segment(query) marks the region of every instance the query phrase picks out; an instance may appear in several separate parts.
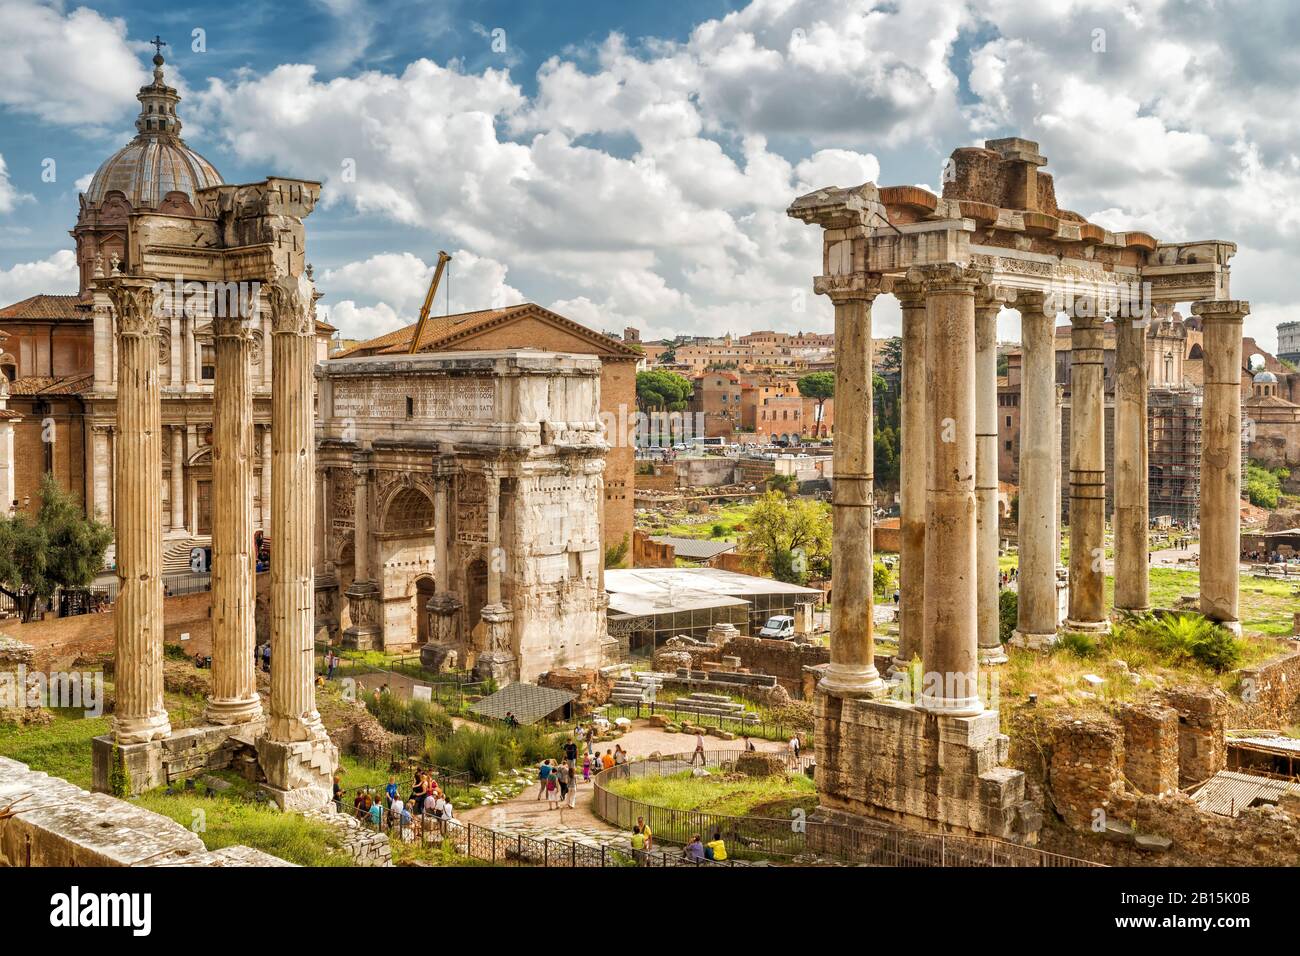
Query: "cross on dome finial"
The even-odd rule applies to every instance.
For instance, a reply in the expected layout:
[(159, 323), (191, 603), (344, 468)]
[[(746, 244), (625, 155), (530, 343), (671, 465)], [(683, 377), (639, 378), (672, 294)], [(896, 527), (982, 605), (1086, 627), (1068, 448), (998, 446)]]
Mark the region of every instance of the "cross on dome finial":
[(166, 41), (162, 41), (159, 35), (156, 34), (155, 38), (149, 42), (155, 46), (156, 50), (156, 57), (161, 58), (161, 47), (168, 45)]

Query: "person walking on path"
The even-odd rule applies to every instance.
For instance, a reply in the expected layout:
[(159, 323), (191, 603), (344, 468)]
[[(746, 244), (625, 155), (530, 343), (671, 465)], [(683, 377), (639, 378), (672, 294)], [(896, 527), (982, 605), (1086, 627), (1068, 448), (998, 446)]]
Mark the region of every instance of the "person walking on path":
[(558, 784), (559, 772), (559, 768), (551, 768), (545, 784), (549, 809), (559, 809), (559, 788)]
[(542, 800), (546, 795), (548, 780), (550, 779), (552, 772), (549, 759), (542, 761), (538, 772), (539, 788), (537, 800)]
[(568, 804), (571, 809), (576, 809), (576, 803), (578, 786), (577, 771), (576, 765), (570, 764), (568, 768), (569, 789), (568, 790)]
[(706, 765), (706, 761), (703, 735), (697, 731), (696, 738), (695, 748), (689, 764), (693, 767), (696, 755), (700, 758), (701, 767)]

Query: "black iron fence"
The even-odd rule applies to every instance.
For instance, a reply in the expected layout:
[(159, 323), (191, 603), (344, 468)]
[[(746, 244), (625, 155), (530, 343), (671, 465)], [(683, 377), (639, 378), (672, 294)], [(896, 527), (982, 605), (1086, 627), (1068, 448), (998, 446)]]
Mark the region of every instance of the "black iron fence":
[(679, 706), (675, 700), (606, 704), (600, 713), (612, 721), (620, 717), (635, 719), (658, 715), (667, 717), (675, 723), (685, 723), (706, 728), (714, 727), (739, 736), (748, 736), (771, 740), (787, 740), (799, 732), (806, 739), (809, 731), (799, 729), (783, 721), (771, 719), (761, 711), (752, 715), (757, 719), (748, 720), (738, 715), (696, 712), (688, 705)]
[[(611, 782), (651, 776), (671, 776), (701, 764), (700, 754), (681, 754), (618, 765), (597, 775), (592, 807), (596, 816), (620, 828), (631, 828), (640, 817), (649, 825), (657, 841), (684, 845), (698, 834), (707, 842), (715, 832), (724, 840), (730, 858), (801, 860), (807, 862), (826, 860), (880, 866), (923, 867), (976, 866), (1049, 867), (1091, 867), (1099, 864), (993, 839), (927, 833), (869, 824), (851, 826), (810, 821), (798, 810), (789, 819), (741, 816), (666, 808), (625, 797), (609, 789)], [(742, 751), (704, 753), (703, 765), (723, 770), (732, 767)], [(813, 756), (784, 757), (789, 772), (804, 773), (813, 765)]]

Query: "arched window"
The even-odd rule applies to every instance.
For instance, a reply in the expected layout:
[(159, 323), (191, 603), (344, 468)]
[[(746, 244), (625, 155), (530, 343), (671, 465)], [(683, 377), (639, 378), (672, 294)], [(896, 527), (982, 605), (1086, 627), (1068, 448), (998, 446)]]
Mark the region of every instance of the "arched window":
[(421, 491), (414, 488), (404, 488), (395, 494), (388, 506), (383, 525), (384, 532), (418, 532), (431, 528), (433, 524), (433, 502)]

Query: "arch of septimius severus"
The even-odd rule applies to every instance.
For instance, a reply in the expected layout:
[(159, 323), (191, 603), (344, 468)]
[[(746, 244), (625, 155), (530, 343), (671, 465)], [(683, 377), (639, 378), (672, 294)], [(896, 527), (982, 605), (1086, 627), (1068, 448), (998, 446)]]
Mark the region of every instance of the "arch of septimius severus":
[[(1048, 646), (1057, 635), (1057, 555), (1055, 321), (1065, 311), (1072, 323), (1069, 495), (1069, 630), (1104, 629), (1105, 483), (1103, 328), (1108, 319), (1118, 326), (1114, 532), (1115, 610), (1136, 611), (1148, 608), (1146, 334), (1151, 317), (1189, 300), (1204, 324), (1205, 367), (1202, 468), (1200, 598), (1204, 614), (1238, 631), (1241, 329), (1249, 304), (1227, 297), (1232, 242), (1160, 242), (1143, 232), (1114, 233), (1059, 207), (1037, 143), (1010, 137), (955, 151), (945, 168), (942, 198), (913, 186), (824, 188), (794, 200), (789, 216), (823, 228), (823, 265), (813, 287), (834, 302), (838, 406), (834, 461), (831, 661), (817, 694), (818, 791), (826, 817), (847, 813), (1027, 841), (1035, 839), (1038, 813), (1024, 800), (1024, 775), (1003, 766), (1008, 741), (977, 687), (978, 665), (1002, 661), (998, 629), (996, 319), (1002, 306), (1020, 311), (1024, 354), (1020, 455), (1018, 644)], [(876, 297), (896, 295), (903, 315), (900, 658), (921, 657), (922, 682), (915, 703), (895, 700), (877, 666), (872, 626), (872, 460), (871, 309)]]

